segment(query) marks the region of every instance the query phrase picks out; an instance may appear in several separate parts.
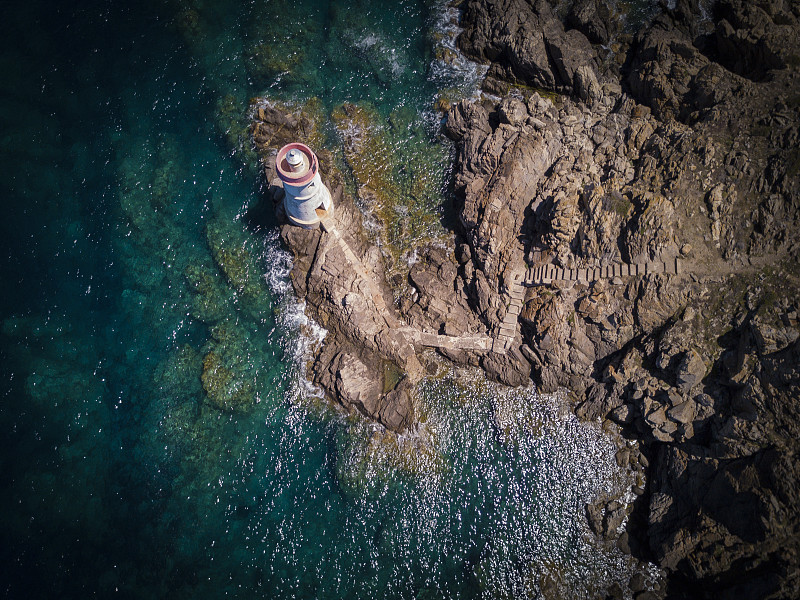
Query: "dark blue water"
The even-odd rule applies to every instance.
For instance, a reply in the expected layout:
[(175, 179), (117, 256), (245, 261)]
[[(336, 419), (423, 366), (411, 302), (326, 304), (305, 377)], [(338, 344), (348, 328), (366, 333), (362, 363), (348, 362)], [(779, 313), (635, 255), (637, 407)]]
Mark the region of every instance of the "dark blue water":
[[(561, 399), (487, 385), (477, 374), (448, 371), (422, 384), (418, 401), (426, 421), (417, 432), (399, 438), (333, 409), (305, 382), (304, 364), (321, 330), (306, 320), (287, 283), (288, 259), (269, 220), (254, 228), (246, 215), (259, 199), (259, 180), (247, 136), (249, 98), (265, 94), (284, 101), (318, 100), (326, 116), (347, 100), (372, 109), (378, 133), (433, 182), (425, 194), (444, 193), (450, 148), (438, 134), (433, 102), (443, 88), (451, 98), (472, 94), (476, 69), (464, 62), (436, 60), (451, 43), (451, 14), (438, 2), (228, 2), (150, 2), (145, 7), (116, 2), (4, 3), (0, 56), (0, 185), (4, 210), (0, 248), (3, 293), (0, 299), (1, 586), (5, 598), (145, 597), (404, 598), (536, 597), (543, 578), (555, 581), (568, 596), (588, 598), (614, 580), (626, 581), (624, 558), (596, 546), (584, 525), (583, 503), (619, 483), (611, 444), (604, 434), (569, 417)], [(425, 206), (420, 219), (438, 223), (444, 195)], [(329, 125), (331, 150), (337, 151), (337, 127)]]

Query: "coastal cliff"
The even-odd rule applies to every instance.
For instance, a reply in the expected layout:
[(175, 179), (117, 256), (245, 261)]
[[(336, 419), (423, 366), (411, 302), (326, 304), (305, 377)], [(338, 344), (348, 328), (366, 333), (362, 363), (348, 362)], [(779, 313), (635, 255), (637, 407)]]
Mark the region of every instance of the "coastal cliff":
[[(447, 109), (444, 132), (456, 145), (454, 181), (458, 221), (452, 248), (422, 248), (397, 299), (380, 251), (366, 242), (363, 219), (330, 154), (320, 153), (320, 165), (337, 209), (334, 227), (307, 231), (283, 224), (280, 235), (294, 257), (292, 283), (313, 317), (330, 332), (310, 367), (312, 377), (332, 398), (397, 432), (414, 426), (413, 385), (426, 368), (421, 349), (431, 346), (454, 363), (482, 367), (490, 378), (512, 386), (533, 381), (540, 391), (569, 390), (577, 415), (619, 430), (629, 443), (621, 446), (616, 460), (637, 474), (633, 503), (611, 496), (585, 508), (592, 531), (643, 561), (654, 561), (668, 572), (667, 589), (648, 589), (647, 581), (630, 581), (634, 597), (784, 598), (800, 585), (800, 489), (797, 485), (800, 393), (798, 308), (800, 231), (800, 7), (797, 3), (720, 1), (705, 14), (697, 3), (683, 0), (663, 9), (634, 35), (625, 34), (624, 17), (591, 0), (556, 7), (542, 0), (469, 0), (463, 4), (461, 51), (489, 66), (482, 99), (457, 102)], [(285, 142), (319, 136), (313, 116), (261, 99), (254, 103), (252, 134), (270, 184), (274, 179), (274, 151)], [(363, 201), (376, 192), (361, 181), (355, 194)], [(271, 184), (266, 195), (280, 205), (281, 189)]]
[[(479, 270), (497, 290), (505, 273), (523, 261), (593, 269), (617, 262), (632, 264), (681, 257), (681, 276), (659, 274), (530, 288), (522, 314), (519, 344), (542, 391), (565, 387), (573, 393), (579, 417), (616, 421), (628, 438), (641, 441), (642, 457), (626, 448), (617, 457), (645, 475), (620, 545), (640, 556), (650, 557), (670, 572), (669, 597), (790, 597), (798, 585), (798, 404), (800, 386), (797, 308), (800, 199), (797, 146), (800, 103), (798, 5), (718, 1), (705, 19), (696, 3), (682, 2), (664, 11), (632, 38), (610, 34), (621, 29), (600, 3), (575, 2), (562, 22), (546, 2), (466, 2), (461, 48), (473, 58), (491, 62), (485, 87), (503, 99), (459, 104), (449, 109), (446, 131), (458, 144), (456, 189), (463, 201), (460, 220)], [(602, 536), (617, 537), (612, 525), (617, 498), (587, 508), (588, 519)], [(480, 311), (490, 322), (497, 319), (494, 307), (474, 295)], [(563, 93), (551, 103), (530, 87)], [(601, 45), (612, 41), (613, 55)], [(495, 199), (503, 209), (489, 210)]]

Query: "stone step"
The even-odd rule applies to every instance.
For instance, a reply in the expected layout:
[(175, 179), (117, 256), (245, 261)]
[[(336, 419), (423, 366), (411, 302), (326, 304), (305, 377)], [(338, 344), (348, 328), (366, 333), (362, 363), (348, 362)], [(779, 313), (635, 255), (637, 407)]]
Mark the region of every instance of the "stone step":
[(656, 262), (647, 263), (647, 273), (651, 274), (664, 273), (664, 263), (660, 261), (654, 261)]
[(516, 335), (516, 327), (512, 327), (504, 323), (500, 326), (499, 334), (505, 336), (512, 337)]
[(639, 276), (650, 273), (662, 273), (676, 275), (683, 273), (683, 267), (679, 258), (675, 258), (664, 261), (656, 261), (638, 264), (617, 263), (600, 267), (570, 268), (561, 268), (551, 264), (539, 264), (528, 268), (524, 274), (523, 283), (528, 286), (552, 283), (554, 281), (573, 281), (590, 282), (600, 279), (607, 279)]
[(516, 332), (517, 324), (517, 315), (508, 315), (501, 323), (501, 328), (509, 329), (514, 332)]
[(521, 301), (523, 300), (525, 295), (525, 291), (521, 285), (515, 284), (510, 287), (508, 291), (509, 296), (513, 299), (517, 299)]
[(673, 259), (665, 262), (665, 273), (667, 273), (675, 275), (679, 274), (681, 270), (678, 257)]
[(494, 339), (492, 345), (492, 351), (502, 354), (505, 354), (508, 344), (508, 338), (503, 336), (499, 336)]

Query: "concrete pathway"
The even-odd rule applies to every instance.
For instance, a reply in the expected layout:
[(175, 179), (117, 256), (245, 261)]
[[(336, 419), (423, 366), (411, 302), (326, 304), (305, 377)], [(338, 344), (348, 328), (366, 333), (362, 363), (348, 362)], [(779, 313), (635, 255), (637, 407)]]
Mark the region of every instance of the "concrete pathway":
[(332, 235), (338, 247), (353, 268), (360, 281), (359, 286), (367, 297), (371, 299), (376, 309), (388, 326), (402, 335), (413, 345), (427, 347), (442, 348), (452, 350), (490, 351), (493, 347), (493, 339), (486, 335), (474, 335), (450, 336), (424, 331), (410, 326), (406, 323), (401, 321), (387, 305), (382, 292), (359, 258), (355, 254), (336, 228), (335, 223), (331, 218), (323, 222), (323, 230)]
[(587, 283), (604, 278), (624, 278), (656, 273), (677, 275), (683, 273), (683, 265), (678, 258), (667, 261), (654, 261), (638, 264), (623, 263), (593, 268), (566, 269), (543, 263), (529, 267), (524, 273), (515, 273), (505, 295), (507, 311), (494, 336), (478, 335), (447, 336), (421, 330), (411, 326), (399, 319), (386, 303), (382, 291), (373, 278), (336, 228), (335, 220), (331, 217), (322, 222), (322, 229), (333, 237), (336, 245), (352, 267), (360, 280), (358, 286), (364, 295), (369, 298), (389, 328), (401, 334), (408, 342), (416, 347), (428, 347), (505, 354), (511, 347), (518, 331), (518, 319), (523, 307), (526, 287), (572, 281)]

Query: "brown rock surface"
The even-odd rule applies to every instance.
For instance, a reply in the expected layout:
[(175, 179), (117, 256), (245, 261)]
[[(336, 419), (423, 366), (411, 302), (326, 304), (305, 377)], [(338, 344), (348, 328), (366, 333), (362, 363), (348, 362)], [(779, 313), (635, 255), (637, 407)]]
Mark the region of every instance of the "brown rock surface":
[[(471, 56), (490, 63), (491, 89), (506, 98), (456, 104), (449, 111), (445, 131), (457, 143), (456, 183), (461, 219), (473, 266), (463, 269), (477, 312), (490, 324), (503, 313), (493, 302), (508, 272), (525, 264), (546, 264), (583, 273), (575, 280), (530, 288), (520, 314), (523, 356), (533, 364), (533, 379), (544, 392), (565, 386), (575, 396), (579, 416), (613, 419), (653, 457), (624, 543), (641, 558), (654, 558), (671, 573), (669, 594), (680, 597), (789, 597), (798, 584), (800, 511), (797, 507), (798, 427), (793, 420), (799, 396), (797, 308), (800, 243), (800, 161), (796, 149), (800, 119), (800, 49), (797, 5), (780, 2), (752, 3), (722, 0), (705, 17), (695, 2), (680, 0), (649, 23), (627, 44), (622, 42), (617, 66), (600, 62), (573, 40), (578, 64), (569, 83), (551, 51), (565, 31), (545, 2), (473, 0), (466, 4), (461, 47)], [(595, 44), (619, 33), (594, 2), (569, 3), (565, 20)], [(597, 280), (591, 276), (613, 263), (644, 264), (680, 255), (687, 261), (682, 276), (654, 272)], [(601, 536), (615, 536), (606, 525), (607, 506), (586, 507), (590, 521)], [(525, 85), (572, 94), (575, 99), (534, 92)]]

